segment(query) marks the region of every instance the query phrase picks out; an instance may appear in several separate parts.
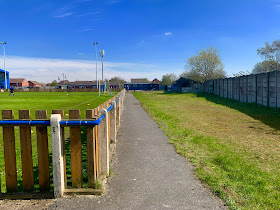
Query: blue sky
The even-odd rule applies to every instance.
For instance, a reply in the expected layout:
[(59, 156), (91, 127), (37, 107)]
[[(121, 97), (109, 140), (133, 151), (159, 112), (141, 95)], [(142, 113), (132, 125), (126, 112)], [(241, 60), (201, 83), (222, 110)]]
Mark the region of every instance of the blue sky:
[[(69, 80), (95, 80), (95, 54), (93, 42), (98, 42), (98, 49), (105, 49), (104, 65), (105, 77), (120, 76), (128, 80), (137, 77), (159, 78), (166, 73), (174, 73), (178, 75), (184, 71), (184, 67), (187, 58), (194, 55), (202, 48), (212, 45), (220, 50), (222, 59), (228, 76), (241, 71), (251, 71), (255, 63), (262, 60), (256, 53), (257, 48), (262, 47), (266, 41), (270, 42), (280, 38), (280, 0), (150, 0), (106, 0), (102, 1), (90, 0), (55, 1), (51, 0), (0, 0), (0, 22), (1, 26), (0, 41), (7, 41), (6, 49), (7, 59), (6, 69), (10, 71), (11, 77), (24, 77), (30, 80), (37, 80), (43, 82), (49, 82), (65, 73)], [(1, 56), (0, 68), (3, 68), (3, 60)]]

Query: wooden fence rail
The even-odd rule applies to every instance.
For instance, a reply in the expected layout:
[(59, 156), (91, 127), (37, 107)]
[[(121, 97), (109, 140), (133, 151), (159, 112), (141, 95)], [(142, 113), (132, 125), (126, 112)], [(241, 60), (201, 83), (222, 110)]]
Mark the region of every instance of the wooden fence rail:
[[(110, 145), (116, 143), (116, 138), (117, 130), (120, 125), (120, 117), (122, 113), (125, 94), (125, 89), (109, 100), (94, 109), (86, 110), (86, 120), (80, 120), (80, 110), (69, 110), (69, 122), (72, 120), (97, 122), (103, 115), (103, 120), (98, 124), (86, 126), (86, 157), (83, 157), (82, 138), (82, 125), (65, 126), (70, 127), (69, 137), (70, 145), (71, 179), (71, 183), (70, 189), (66, 189), (67, 185), (66, 162), (66, 132), (65, 127), (59, 124), (64, 120), (64, 110), (52, 110), (52, 115), (50, 120), (47, 119), (47, 114), (46, 110), (36, 110), (36, 120), (47, 123), (43, 125), (36, 125), (37, 150), (38, 160), (38, 176), (34, 171), (32, 149), (32, 126), (27, 124), (20, 124), (24, 121), (30, 121), (30, 110), (19, 110), (19, 123), (14, 118), (14, 114), (13, 110), (2, 110), (2, 120), (0, 124), (3, 128), (3, 140), (5, 169), (6, 187), (7, 193), (1, 193), (0, 198), (13, 198), (10, 196), (19, 196), (18, 191), (19, 186), (16, 159), (16, 152), (15, 143), (16, 139), (15, 132), (15, 127), (19, 127), (20, 135), (21, 158), (22, 172), (22, 189), (24, 198), (30, 194), (30, 197), (34, 197), (34, 180), (39, 178), (39, 192), (35, 192), (38, 198), (46, 192), (53, 195), (57, 198), (65, 193), (78, 192), (84, 193), (88, 192), (93, 193), (101, 193), (101, 189), (89, 190), (97, 187), (97, 181), (102, 180), (109, 175), (110, 149)], [(83, 176), (83, 171), (87, 171), (87, 183), (84, 183)], [(87, 168), (83, 168), (82, 158), (85, 158), (87, 162)], [(51, 127), (51, 143), (49, 140), (48, 126)], [(52, 152), (50, 155), (49, 146), (50, 142), (52, 145)], [(0, 178), (0, 193), (1, 191), (1, 176)], [(54, 187), (53, 192), (51, 188), (52, 183)], [(85, 185), (87, 189), (80, 189)], [(16, 123), (11, 125), (12, 121)], [(53, 171), (53, 177), (50, 176)]]

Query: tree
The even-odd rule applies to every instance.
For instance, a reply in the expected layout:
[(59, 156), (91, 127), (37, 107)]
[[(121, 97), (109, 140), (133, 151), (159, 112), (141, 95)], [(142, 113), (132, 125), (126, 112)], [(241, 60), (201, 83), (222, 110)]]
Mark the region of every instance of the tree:
[(264, 62), (259, 62), (256, 64), (255, 65), (252, 71), (252, 74), (255, 74), (264, 73), (276, 70), (277, 64), (275, 61), (262, 61)]
[(187, 70), (180, 75), (181, 76), (197, 81), (203, 82), (207, 80), (221, 78), (227, 77), (219, 54), (219, 50), (211, 46), (211, 47), (203, 49), (194, 56), (188, 58), (185, 68)]
[(161, 85), (165, 86), (166, 85), (172, 85), (174, 81), (176, 81), (178, 79), (176, 75), (172, 73), (170, 74), (166, 74), (162, 76), (162, 78)]
[(112, 77), (109, 81), (110, 82), (115, 82), (116, 81), (120, 83), (121, 84), (122, 84), (126, 83), (125, 79), (121, 78), (122, 77), (114, 76), (116, 77)]
[(56, 80), (53, 80), (51, 84), (49, 85), (52, 86), (58, 86), (58, 84)]
[(280, 40), (276, 40), (271, 43), (273, 44), (269, 44), (268, 42), (265, 42), (265, 47), (262, 47), (258, 49), (257, 50), (258, 55), (260, 55), (266, 62), (270, 62), (270, 68), (266, 70), (270, 71), (279, 70), (280, 70)]

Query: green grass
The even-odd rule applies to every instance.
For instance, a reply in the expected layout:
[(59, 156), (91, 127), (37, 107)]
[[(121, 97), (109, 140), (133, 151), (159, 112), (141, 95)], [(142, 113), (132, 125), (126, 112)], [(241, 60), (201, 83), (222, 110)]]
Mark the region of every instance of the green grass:
[(135, 92), (134, 94), (141, 102), (143, 106), (152, 117), (161, 127), (174, 145), (177, 151), (192, 162), (195, 167), (195, 174), (212, 189), (213, 193), (222, 198), (231, 209), (280, 209), (280, 140), (279, 136), (280, 120), (280, 113), (275, 109), (271, 109), (253, 104), (246, 104), (212, 95), (208, 94), (164, 94), (161, 92)]
[[(93, 92), (31, 92), (16, 92), (14, 97), (12, 96), (8, 97), (9, 93), (0, 93), (0, 110), (14, 110), (15, 119), (18, 119), (18, 110), (30, 110), (31, 115), (31, 119), (35, 119), (35, 110), (47, 110), (48, 118), (49, 118), (53, 109), (63, 109), (65, 112), (65, 117), (67, 120), (68, 116), (69, 110), (74, 109), (80, 109), (81, 113), (81, 118), (85, 120), (86, 109), (92, 109), (113, 97), (109, 95), (104, 95), (97, 97), (99, 93)], [(36, 132), (36, 128), (32, 126), (32, 149), (35, 191), (39, 190), (38, 169), (37, 147)], [(16, 148), (16, 153), (18, 176), (18, 191), (22, 191), (21, 152), (19, 137), (19, 128), (15, 126)], [(0, 132), (0, 166), (1, 180), (2, 192), (6, 192), (4, 161), (3, 136), (1, 127)], [(87, 161), (85, 128), (82, 128), (82, 153), (83, 175), (84, 187), (86, 187), (87, 179)], [(67, 170), (69, 188), (71, 184), (71, 174), (70, 151), (69, 128), (65, 128), (66, 140), (66, 149)], [(49, 143), (50, 163), (52, 163), (51, 156), (51, 144), (50, 131), (49, 134)], [(52, 167), (50, 164), (51, 177), (52, 177)], [(2, 119), (2, 113), (0, 113)]]

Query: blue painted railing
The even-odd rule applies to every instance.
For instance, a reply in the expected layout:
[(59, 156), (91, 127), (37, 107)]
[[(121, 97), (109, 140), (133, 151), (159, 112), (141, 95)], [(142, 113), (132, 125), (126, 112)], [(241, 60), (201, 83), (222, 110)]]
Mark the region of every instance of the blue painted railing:
[[(11, 126), (21, 126), (25, 125), (34, 126), (50, 126), (50, 120), (16, 120), (10, 119), (12, 120), (0, 120), (0, 126), (10, 125)], [(64, 120), (60, 121), (60, 125), (63, 126), (90, 126), (99, 125), (104, 118), (105, 117), (103, 113), (97, 120)], [(107, 113), (115, 106), (113, 105), (112, 105), (107, 109)], [(121, 93), (115, 102), (117, 103), (122, 93)]]

